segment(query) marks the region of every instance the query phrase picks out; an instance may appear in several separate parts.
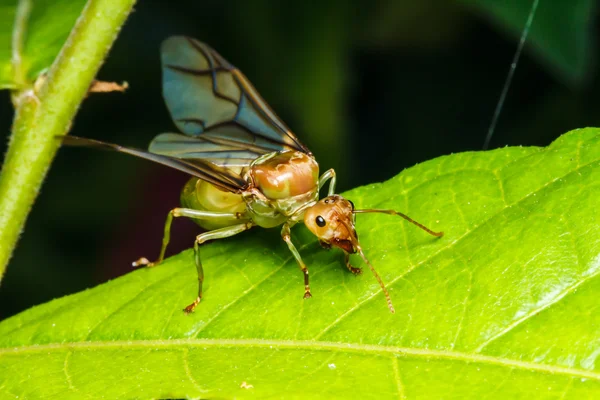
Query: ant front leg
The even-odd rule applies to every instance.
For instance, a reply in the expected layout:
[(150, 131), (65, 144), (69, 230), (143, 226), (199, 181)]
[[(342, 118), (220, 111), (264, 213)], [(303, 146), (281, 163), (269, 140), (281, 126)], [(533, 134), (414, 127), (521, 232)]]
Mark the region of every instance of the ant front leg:
[(150, 267), (159, 264), (163, 261), (166, 250), (170, 240), (170, 231), (172, 222), (174, 217), (187, 217), (193, 219), (197, 219), (218, 222), (232, 222), (240, 219), (242, 215), (238, 213), (227, 213), (206, 211), (183, 208), (175, 208), (169, 211), (165, 224), (161, 250), (156, 261), (150, 262), (146, 257), (142, 257), (131, 264), (135, 267), (142, 266), (146, 266)]
[(357, 275), (357, 276), (362, 274), (362, 269), (360, 268), (355, 267), (350, 264), (350, 254), (345, 252), (344, 251), (345, 260), (345, 264), (349, 270), (351, 272), (355, 275)]
[(291, 233), (289, 224), (285, 223), (282, 228), (281, 235), (297, 262), (304, 275), (304, 283), (305, 287), (304, 300), (313, 296), (310, 291), (309, 282), (309, 272), (298, 251), (294, 245), (291, 240)]
[(331, 196), (335, 194), (336, 178), (336, 174), (334, 169), (330, 169), (323, 173), (319, 179), (319, 189), (321, 189), (325, 184), (329, 179), (330, 181), (328, 191), (328, 196)]
[(242, 224), (234, 225), (206, 232), (197, 236), (194, 245), (195, 264), (197, 269), (198, 279), (198, 295), (194, 302), (187, 306), (184, 310), (187, 313), (191, 313), (200, 302), (202, 298), (203, 290), (204, 273), (200, 257), (199, 245), (209, 240), (220, 239), (230, 237), (249, 229), (253, 226), (251, 222)]

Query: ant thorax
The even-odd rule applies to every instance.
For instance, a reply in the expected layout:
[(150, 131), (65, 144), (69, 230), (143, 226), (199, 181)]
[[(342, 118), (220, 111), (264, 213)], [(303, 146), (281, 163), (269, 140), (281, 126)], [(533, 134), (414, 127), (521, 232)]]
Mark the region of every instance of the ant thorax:
[(307, 204), (314, 203), (318, 200), (319, 180), (319, 167), (314, 158), (304, 153), (296, 151), (287, 151), (285, 152), (275, 152), (259, 158), (253, 163), (245, 174), (245, 178), (249, 183), (251, 187), (244, 196), (249, 211), (252, 219), (259, 227), (270, 227), (280, 225), (292, 216), (296, 217), (303, 212)]
[(319, 167), (314, 158), (304, 153), (296, 151), (288, 151), (286, 152), (276, 152), (260, 158), (255, 161), (251, 166), (247, 174), (253, 185), (270, 200), (277, 200), (289, 198), (311, 193), (318, 187), (319, 173)]

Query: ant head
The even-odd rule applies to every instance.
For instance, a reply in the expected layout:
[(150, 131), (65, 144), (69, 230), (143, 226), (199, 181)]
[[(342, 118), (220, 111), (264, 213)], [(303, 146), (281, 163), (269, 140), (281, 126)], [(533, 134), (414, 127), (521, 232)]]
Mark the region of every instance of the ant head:
[(325, 247), (335, 246), (340, 248), (346, 252), (351, 254), (356, 253), (359, 247), (358, 238), (354, 225), (354, 208), (353, 203), (339, 195), (332, 195), (322, 199), (313, 206), (307, 209), (304, 216), (304, 223), (308, 228), (320, 241)]
[(309, 230), (320, 240), (321, 245), (328, 248), (332, 246), (338, 247), (350, 254), (358, 253), (369, 267), (378, 281), (385, 295), (388, 306), (391, 312), (395, 312), (388, 292), (383, 282), (373, 267), (365, 256), (359, 243), (354, 223), (354, 215), (356, 211), (352, 202), (339, 195), (333, 195), (324, 198), (311, 207), (305, 212), (304, 221)]
[(399, 216), (430, 234), (437, 237), (443, 236), (443, 232), (435, 232), (404, 214), (393, 210), (371, 209), (364, 209), (356, 210), (352, 202), (339, 195), (333, 195), (324, 198), (311, 207), (306, 210), (304, 217), (304, 222), (308, 229), (320, 240), (321, 245), (328, 248), (332, 246), (338, 247), (350, 254), (358, 253), (373, 273), (381, 287), (391, 312), (395, 312), (388, 292), (382, 280), (366, 257), (360, 245), (355, 228), (355, 214), (360, 213), (380, 213)]

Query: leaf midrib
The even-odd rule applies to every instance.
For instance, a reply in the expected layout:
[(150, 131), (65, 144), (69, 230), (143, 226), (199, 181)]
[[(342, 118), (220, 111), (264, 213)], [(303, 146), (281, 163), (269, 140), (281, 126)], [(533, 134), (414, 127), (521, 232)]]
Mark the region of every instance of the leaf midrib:
[(117, 350), (130, 349), (164, 349), (181, 347), (184, 351), (192, 347), (207, 348), (264, 348), (282, 350), (301, 350), (328, 351), (363, 354), (384, 355), (395, 357), (408, 357), (421, 358), (429, 360), (445, 360), (492, 365), (550, 374), (556, 374), (591, 379), (600, 381), (600, 373), (581, 369), (544, 364), (478, 354), (453, 351), (380, 345), (318, 341), (267, 340), (261, 339), (175, 339), (173, 340), (137, 340), (95, 341), (38, 345), (30, 345), (0, 349), (0, 357), (6, 355), (40, 353), (47, 354), (52, 351), (93, 350), (113, 349)]

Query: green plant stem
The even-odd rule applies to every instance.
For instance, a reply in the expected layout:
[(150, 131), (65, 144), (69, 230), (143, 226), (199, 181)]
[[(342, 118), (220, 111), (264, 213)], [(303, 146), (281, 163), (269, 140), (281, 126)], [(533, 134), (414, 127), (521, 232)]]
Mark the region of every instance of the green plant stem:
[(12, 134), (0, 178), (0, 280), (3, 275), (20, 233), (23, 229), (26, 219), (52, 160), (60, 144), (56, 137), (67, 133), (78, 108), (85, 97), (91, 83), (124, 22), (135, 3), (135, 0), (89, 0), (65, 44), (53, 64), (45, 80), (37, 92), (32, 89), (20, 92), (13, 97), (16, 108)]

